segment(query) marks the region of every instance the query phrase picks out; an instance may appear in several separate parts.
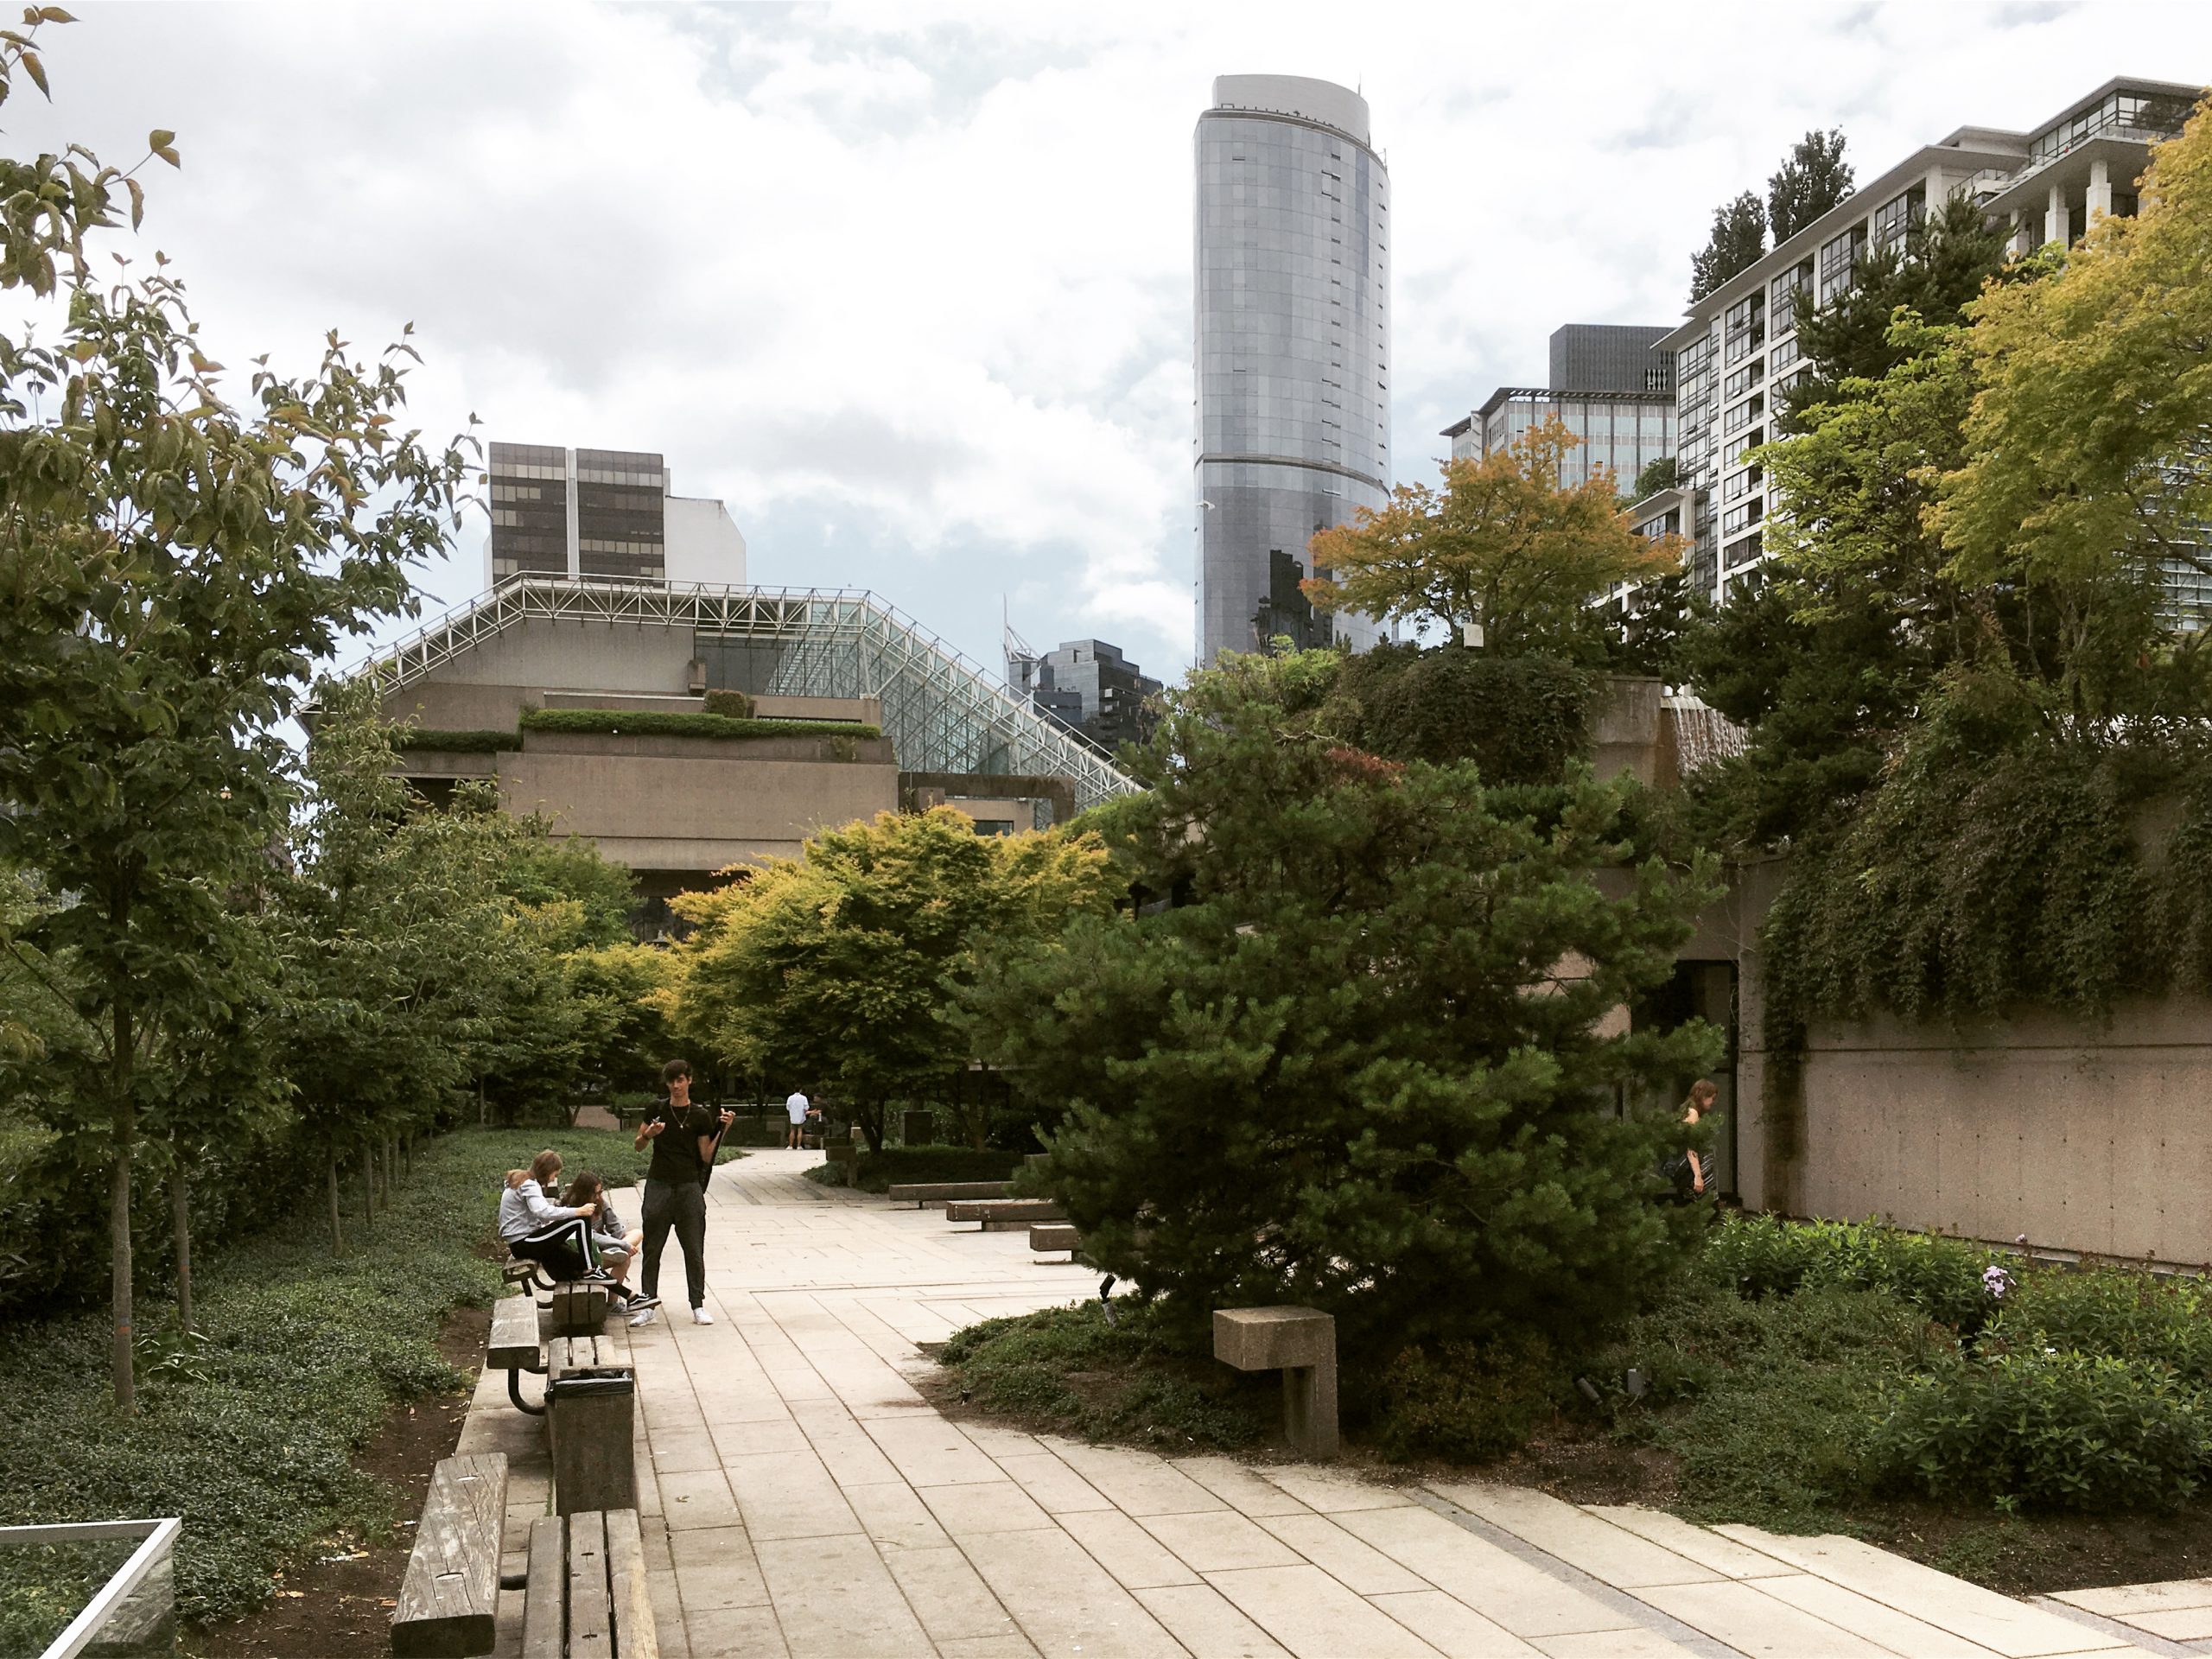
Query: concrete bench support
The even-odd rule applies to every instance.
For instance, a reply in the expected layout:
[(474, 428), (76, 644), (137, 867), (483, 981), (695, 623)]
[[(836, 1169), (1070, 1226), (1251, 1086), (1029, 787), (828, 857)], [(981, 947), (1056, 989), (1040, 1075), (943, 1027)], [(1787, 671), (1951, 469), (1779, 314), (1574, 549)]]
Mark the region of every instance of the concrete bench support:
[(1294, 1448), (1311, 1458), (1324, 1459), (1337, 1457), (1339, 1449), (1336, 1350), (1333, 1316), (1298, 1305), (1216, 1310), (1213, 1318), (1215, 1357), (1239, 1370), (1281, 1370), (1283, 1373), (1284, 1426), (1287, 1437)]

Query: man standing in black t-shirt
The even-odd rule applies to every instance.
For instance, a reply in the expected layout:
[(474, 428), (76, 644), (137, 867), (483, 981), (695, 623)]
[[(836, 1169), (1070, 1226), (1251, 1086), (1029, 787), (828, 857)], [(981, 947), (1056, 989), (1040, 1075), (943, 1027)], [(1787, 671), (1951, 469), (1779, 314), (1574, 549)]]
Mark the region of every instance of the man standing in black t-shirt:
[[(683, 1255), (692, 1319), (700, 1325), (714, 1323), (705, 1306), (704, 1236), (704, 1181), (719, 1130), (734, 1121), (734, 1112), (712, 1113), (690, 1101), (690, 1070), (686, 1061), (670, 1060), (662, 1070), (669, 1101), (642, 1124), (632, 1143), (637, 1151), (652, 1146), (642, 1204), (644, 1235), (641, 1288), (646, 1296), (657, 1295), (660, 1259), (672, 1226)], [(634, 1326), (650, 1322), (654, 1312), (649, 1307), (630, 1319)]]

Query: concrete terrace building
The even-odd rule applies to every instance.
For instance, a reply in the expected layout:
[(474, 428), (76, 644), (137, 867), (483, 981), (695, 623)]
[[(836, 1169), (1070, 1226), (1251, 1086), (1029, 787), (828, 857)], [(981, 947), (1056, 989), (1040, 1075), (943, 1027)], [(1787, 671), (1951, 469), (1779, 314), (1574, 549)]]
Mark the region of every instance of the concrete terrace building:
[(492, 531), (486, 550), (486, 588), (518, 576), (742, 585), (746, 575), (746, 543), (720, 499), (675, 496), (661, 454), (494, 442), (490, 447), (489, 485)]
[[(1674, 355), (1683, 486), (1637, 505), (1638, 524), (1656, 536), (1670, 524), (1692, 539), (1685, 566), (1693, 591), (1715, 599), (1764, 560), (1764, 521), (1781, 504), (1748, 453), (1774, 435), (1773, 418), (1788, 390), (1809, 372), (1801, 365), (1794, 306), (1800, 293), (1821, 304), (1849, 289), (1860, 256), (1897, 240), (1935, 204), (1964, 194), (2011, 229), (2015, 251), (2079, 238), (2096, 214), (2134, 213), (2134, 188), (2153, 141), (2177, 134), (2202, 90), (2185, 84), (2123, 78), (2109, 81), (2028, 132), (1967, 126), (1899, 161), (1695, 304), (1656, 349)], [(2183, 604), (2202, 604), (2204, 595), (2177, 594)]]
[(1307, 546), (1315, 531), (1350, 521), (1357, 507), (1380, 507), (1389, 487), (1389, 185), (1385, 162), (1370, 143), (1368, 105), (1358, 94), (1325, 81), (1285, 76), (1219, 77), (1196, 129), (1195, 486), (1198, 506), (1197, 656), (1203, 666), (1224, 651), (1251, 651), (1280, 633), (1306, 645), (1337, 636), (1361, 646), (1382, 638), (1382, 628), (1364, 617), (1315, 614), (1298, 588), (1311, 572)]
[(1543, 388), (1500, 387), (1471, 415), (1445, 429), (1454, 459), (1480, 459), (1512, 446), (1531, 427), (1557, 418), (1580, 441), (1562, 461), (1561, 484), (1578, 488), (1599, 467), (1611, 470), (1618, 491), (1627, 493), (1644, 465), (1675, 453), (1675, 425), (1670, 358), (1652, 349), (1670, 330), (1664, 327), (1566, 325), (1550, 339), (1550, 385)]
[[(404, 775), (433, 798), (467, 779), (493, 784), (507, 811), (547, 816), (556, 834), (584, 836), (633, 870), (648, 906), (678, 890), (710, 886), (715, 871), (798, 852), (810, 835), (885, 810), (950, 804), (990, 831), (1043, 827), (1134, 787), (1097, 747), (1033, 709), (917, 623), (868, 594), (518, 575), (399, 642), (355, 671), (376, 683), (385, 717), (410, 726), (399, 757)], [(671, 731), (665, 721), (623, 728), (629, 715), (703, 715), (714, 690), (744, 692), (764, 726)]]

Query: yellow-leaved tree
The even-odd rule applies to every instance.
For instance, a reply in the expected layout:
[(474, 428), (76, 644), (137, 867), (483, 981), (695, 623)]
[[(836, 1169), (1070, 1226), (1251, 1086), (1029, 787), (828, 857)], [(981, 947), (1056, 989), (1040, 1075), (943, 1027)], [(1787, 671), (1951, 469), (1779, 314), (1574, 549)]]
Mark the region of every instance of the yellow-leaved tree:
[(983, 957), (1056, 938), (1074, 915), (1106, 912), (1126, 886), (1096, 835), (1055, 831), (1003, 837), (978, 836), (968, 817), (941, 807), (922, 814), (887, 812), (815, 836), (798, 860), (779, 860), (714, 893), (680, 894), (671, 906), (696, 928), (677, 955), (680, 980), (664, 1000), (679, 1038), (779, 1089), (793, 1085), (832, 1090), (879, 1150), (893, 1104), (932, 1101), (969, 1060), (968, 1039), (944, 1017)]
[(1302, 585), (1309, 600), (1322, 609), (1442, 624), (1459, 638), (1467, 624), (1480, 625), (1485, 645), (1503, 652), (1576, 656), (1594, 626), (1592, 604), (1616, 583), (1652, 581), (1678, 568), (1680, 540), (1638, 536), (1620, 508), (1613, 474), (1600, 467), (1578, 486), (1561, 484), (1564, 458), (1580, 442), (1556, 418), (1531, 428), (1512, 446), (1485, 457), (1452, 460), (1443, 463), (1444, 488), (1402, 484), (1380, 512), (1361, 509), (1353, 523), (1318, 532), (1309, 546), (1317, 575)]
[(1955, 575), (1969, 585), (2020, 580), (2047, 582), (2082, 597), (2068, 625), (2094, 627), (2099, 591), (2118, 584), (2155, 585), (2162, 567), (2177, 560), (2212, 574), (2212, 111), (2202, 104), (2178, 138), (2154, 149), (2135, 217), (2101, 217), (2055, 273), (2043, 281), (1992, 287), (1974, 305), (1969, 339), (1979, 388), (1966, 427), (1967, 461), (1945, 478), (1929, 519), (1953, 555)]

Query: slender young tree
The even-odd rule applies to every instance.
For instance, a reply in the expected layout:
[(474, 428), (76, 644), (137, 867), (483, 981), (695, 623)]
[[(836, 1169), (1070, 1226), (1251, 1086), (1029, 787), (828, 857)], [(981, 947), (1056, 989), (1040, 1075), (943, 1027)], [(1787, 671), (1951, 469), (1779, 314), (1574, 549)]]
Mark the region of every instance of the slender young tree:
[[(147, 274), (96, 281), (87, 244), (138, 219), (140, 182), (74, 147), (64, 154), (0, 159), (0, 288), (54, 302), (49, 344), (13, 329), (0, 342), (0, 704), (10, 737), (0, 752), (0, 861), (36, 869), (59, 900), (13, 942), (44, 959), (69, 958), (75, 1014), (98, 1036), (99, 1073), (81, 1079), (78, 1109), (108, 1140), (115, 1403), (134, 1407), (130, 1203), (149, 1054), (166, 1032), (211, 1024), (239, 986), (221, 923), (228, 892), (251, 868), (280, 817), (289, 754), (275, 728), (293, 712), (310, 663), (350, 630), (407, 605), (406, 564), (442, 543), (467, 463), (457, 448), (431, 449), (398, 427), (405, 386), (395, 356), (366, 363), (332, 334), (314, 371), (295, 378), (257, 367), (240, 389), (204, 351), (179, 284), (158, 253)], [(0, 43), (0, 99), (23, 77), (44, 88), (38, 34), (67, 14), (41, 7)], [(172, 134), (154, 132), (148, 157), (178, 162)]]

